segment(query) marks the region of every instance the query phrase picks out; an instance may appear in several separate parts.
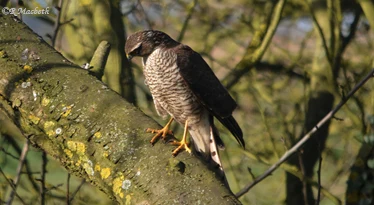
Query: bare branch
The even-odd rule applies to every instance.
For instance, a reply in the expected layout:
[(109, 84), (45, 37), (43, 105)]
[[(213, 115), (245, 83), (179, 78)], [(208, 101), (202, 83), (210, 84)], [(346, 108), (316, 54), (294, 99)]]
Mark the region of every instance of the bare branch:
[(186, 30), (189, 22), (191, 18), (196, 6), (198, 1), (196, 0), (194, 0), (191, 7), (188, 11), (188, 14), (184, 22), (183, 21), (183, 25), (179, 35), (177, 39), (177, 41), (181, 42), (182, 41)]
[(141, 2), (141, 0), (138, 0), (137, 6), (141, 7), (140, 8), (140, 10), (144, 16), (144, 19), (147, 24), (147, 29), (152, 29), (153, 25), (152, 21), (150, 19), (147, 14), (147, 13), (144, 8)]
[(69, 194), (70, 196), (70, 174), (69, 172), (67, 176), (66, 191), (67, 189), (66, 194), (66, 204), (69, 205), (71, 204), (70, 198)]
[(310, 1), (306, 3), (308, 9), (310, 13), (314, 23), (316, 27), (322, 41), (323, 47), (325, 51), (328, 62), (332, 69), (332, 57), (330, 53), (330, 51), (327, 44), (325, 35), (324, 34), (322, 28), (318, 22), (316, 17), (314, 11), (313, 7), (310, 5), (311, 3)]
[(12, 191), (14, 191), (15, 196), (19, 199), (22, 204), (26, 205), (26, 204), (23, 200), (17, 193), (15, 187), (15, 186), (12, 181), (8, 179), (4, 172), (2, 170), (0, 166), (0, 172), (11, 187), (12, 189)]
[(57, 15), (54, 27), (54, 32), (52, 38), (52, 47), (55, 47), (57, 35), (58, 35), (58, 32), (61, 25), (61, 12), (63, 0), (59, 0), (58, 2), (57, 11)]
[(265, 179), (290, 157), (291, 156), (296, 153), (315, 132), (323, 125), (333, 117), (335, 113), (337, 113), (346, 102), (352, 97), (354, 93), (362, 87), (368, 80), (374, 76), (374, 69), (372, 69), (348, 94), (345, 98), (341, 100), (337, 106), (331, 111), (321, 120), (318, 122), (316, 126), (305, 135), (304, 136), (301, 140), (290, 149), (274, 164), (266, 171), (252, 182), (245, 187), (236, 194), (237, 198), (245, 194), (246, 193), (253, 187), (258, 183)]
[[(272, 18), (268, 27), (262, 28), (261, 27), (261, 31), (256, 32), (258, 36), (254, 36), (250, 45), (248, 46), (245, 54), (241, 61), (235, 66), (235, 69), (226, 76), (223, 81), (227, 88), (229, 89), (238, 82), (241, 77), (245, 74), (249, 72), (252, 68), (254, 66), (260, 61), (265, 52), (268, 47), (282, 16), (282, 12), (286, 2), (286, 0), (280, 0), (275, 7), (274, 12), (273, 10)], [(259, 45), (257, 45), (257, 41), (261, 41)], [(255, 46), (257, 49), (253, 50)]]
[(318, 146), (319, 156), (319, 160), (317, 173), (318, 177), (318, 188), (317, 197), (316, 204), (318, 205), (320, 203), (321, 191), (321, 186), (322, 188), (321, 181), (321, 175), (322, 159), (322, 151), (320, 147), (321, 146)]
[(46, 172), (46, 167), (48, 162), (47, 157), (47, 153), (44, 151), (42, 151), (42, 159), (41, 176), (41, 181), (40, 179), (41, 184), (40, 189), (41, 205), (44, 205), (45, 203), (45, 198), (46, 188), (45, 183), (46, 183), (45, 179), (46, 175), (45, 177), (47, 170)]
[(85, 183), (86, 181), (84, 178), (76, 189), (72, 194), (69, 200), (69, 203), (67, 204), (71, 204), (71, 203), (76, 195)]
[(27, 154), (29, 147), (29, 141), (27, 140), (24, 144), (23, 149), (21, 155), (19, 159), (18, 167), (17, 168), (16, 175), (14, 179), (12, 184), (13, 184), (11, 193), (10, 194), (8, 200), (6, 204), (9, 205), (11, 205), (13, 200), (16, 193), (17, 186), (20, 180), (21, 173), (24, 163), (26, 159)]

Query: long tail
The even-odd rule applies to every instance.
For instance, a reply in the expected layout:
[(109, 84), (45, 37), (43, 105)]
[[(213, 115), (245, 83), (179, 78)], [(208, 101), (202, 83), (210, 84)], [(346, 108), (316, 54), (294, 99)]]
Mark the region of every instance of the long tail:
[(245, 147), (245, 143), (243, 138), (243, 134), (241, 129), (240, 127), (232, 115), (225, 118), (221, 118), (223, 117), (216, 116), (219, 121), (231, 132), (238, 142), (243, 148)]
[(218, 134), (218, 130), (214, 127), (213, 116), (208, 113), (201, 118), (199, 123), (192, 125), (189, 129), (195, 149), (194, 149), (197, 153), (202, 159), (210, 164), (213, 162), (213, 166), (217, 167), (218, 166), (221, 171), (223, 171), (221, 162), (218, 151), (218, 148), (224, 148), (223, 143)]
[[(223, 147), (222, 141), (221, 140), (218, 135), (218, 132), (215, 127), (214, 124), (211, 124), (210, 129), (210, 134), (209, 138), (210, 142), (210, 154), (213, 161), (218, 165), (220, 170), (223, 172), (223, 169), (221, 161), (219, 156), (218, 147), (219, 146)], [(217, 144), (217, 141), (220, 141), (221, 145)]]

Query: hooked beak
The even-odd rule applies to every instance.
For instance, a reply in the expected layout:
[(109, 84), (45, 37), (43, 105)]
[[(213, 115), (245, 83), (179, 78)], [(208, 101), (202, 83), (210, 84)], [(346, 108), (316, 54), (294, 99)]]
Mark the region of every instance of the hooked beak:
[(127, 59), (130, 61), (133, 57), (132, 55), (128, 54), (126, 54)]

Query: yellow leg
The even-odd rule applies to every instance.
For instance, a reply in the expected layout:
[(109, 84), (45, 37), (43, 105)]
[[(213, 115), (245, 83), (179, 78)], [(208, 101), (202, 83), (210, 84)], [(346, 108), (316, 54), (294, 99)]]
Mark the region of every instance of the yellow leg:
[(171, 135), (173, 134), (171, 130), (169, 130), (171, 124), (173, 120), (173, 118), (171, 118), (168, 123), (164, 126), (165, 127), (159, 130), (157, 129), (153, 129), (149, 128), (145, 131), (147, 132), (154, 133), (158, 133), (151, 139), (150, 143), (153, 144), (156, 142), (159, 137), (161, 137), (163, 139), (165, 138), (167, 134), (171, 134)]
[(175, 156), (183, 149), (187, 151), (189, 153), (191, 153), (191, 149), (188, 146), (187, 138), (188, 132), (188, 120), (186, 120), (185, 124), (183, 137), (181, 141), (180, 142), (176, 141), (172, 142), (173, 145), (177, 145), (178, 147), (173, 151), (172, 155)]

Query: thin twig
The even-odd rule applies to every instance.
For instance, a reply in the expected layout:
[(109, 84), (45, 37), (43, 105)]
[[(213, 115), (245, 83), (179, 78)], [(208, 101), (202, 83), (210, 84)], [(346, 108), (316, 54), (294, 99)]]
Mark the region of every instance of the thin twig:
[(306, 3), (308, 9), (311, 15), (313, 21), (316, 27), (322, 41), (323, 47), (325, 51), (329, 65), (332, 67), (332, 58), (327, 44), (325, 36), (323, 32), (322, 28), (318, 22), (313, 9), (311, 5), (310, 6), (311, 2), (310, 1)]
[(45, 203), (45, 195), (46, 191), (45, 182), (46, 168), (48, 162), (47, 155), (45, 151), (43, 151), (42, 154), (42, 165), (41, 178), (40, 183), (41, 181), (40, 193), (41, 201), (41, 205), (44, 205)]
[(303, 159), (302, 158), (302, 153), (300, 152), (298, 152), (298, 160), (301, 173), (302, 178), (300, 180), (302, 183), (302, 191), (303, 195), (304, 205), (309, 205), (308, 196), (307, 184), (305, 168)]
[(258, 61), (260, 60), (269, 46), (270, 43), (276, 31), (282, 17), (283, 10), (285, 6), (287, 0), (282, 0), (278, 1), (274, 9), (273, 17), (272, 18), (266, 33), (260, 46), (258, 49), (256, 49), (254, 56), (257, 60)]
[(273, 134), (271, 130), (267, 119), (265, 115), (265, 109), (262, 108), (261, 104), (258, 99), (256, 95), (254, 94), (253, 93), (253, 98), (259, 109), (263, 123), (265, 127), (266, 131), (272, 146), (273, 152), (277, 160), (278, 158), (279, 160), (279, 155), (277, 150), (276, 148), (276, 144), (274, 139)]
[(130, 9), (128, 11), (124, 12), (123, 13), (123, 14), (121, 15), (126, 16), (135, 11), (138, 4), (138, 1), (137, 3), (132, 5)]
[[(37, 183), (36, 184), (34, 177), (31, 175), (36, 173), (34, 172), (32, 172), (31, 169), (30, 165), (29, 160), (25, 160), (24, 164), (25, 170), (27, 174), (28, 179), (30, 182), (35, 192), (39, 192), (39, 187)], [(5, 138), (8, 143), (9, 143), (19, 156), (21, 155), (22, 151), (21, 147), (18, 144), (15, 139), (15, 138), (5, 135)], [(17, 160), (19, 160), (19, 157), (17, 157)], [(24, 174), (24, 172), (21, 172), (21, 174)], [(23, 135), (22, 133), (22, 137), (25, 138)]]
[(322, 153), (320, 145), (318, 145), (319, 156), (319, 160), (317, 173), (318, 179), (318, 189), (317, 196), (316, 205), (319, 205), (320, 204), (321, 188), (322, 187), (321, 182), (321, 175), (322, 159)]
[(74, 198), (81, 188), (85, 183), (85, 179), (83, 179), (80, 184), (77, 188), (71, 195), (70, 200), (70, 204), (72, 202)]
[[(21, 6), (23, 5), (21, 5), (20, 4), (20, 0), (17, 0), (16, 3), (17, 7), (17, 11), (19, 11), (20, 7)], [(22, 12), (17, 12), (19, 13), (16, 15), (18, 15), (20, 20), (23, 21)], [(23, 4), (23, 2), (21, 2), (21, 4)]]
[(140, 7), (142, 14), (143, 12), (145, 22), (147, 23), (147, 27), (148, 29), (152, 29), (153, 25), (152, 27), (152, 23), (150, 19), (147, 14), (147, 13), (144, 8), (141, 2), (141, 0), (138, 0), (138, 6)]
[(24, 163), (26, 159), (27, 153), (29, 149), (29, 140), (26, 140), (26, 142), (24, 144), (21, 155), (20, 156), (18, 166), (16, 171), (16, 175), (13, 181), (13, 183), (12, 190), (9, 196), (9, 198), (6, 204), (9, 205), (11, 205), (13, 200), (16, 193), (16, 189), (19, 182), (20, 181), (21, 173)]
[[(231, 175), (232, 180), (230, 180), (230, 187), (233, 188), (238, 188), (240, 187), (238, 183), (239, 180), (238, 179), (236, 175), (231, 172), (225, 172), (226, 178), (226, 180), (229, 176), (227, 175)], [(224, 170), (233, 170), (233, 165), (231, 161), (228, 153), (226, 149), (225, 151), (221, 152), (222, 156), (221, 154), (220, 156), (222, 160), (223, 154), (226, 159), (227, 163), (225, 163)]]
[(70, 192), (69, 194), (70, 190), (70, 173), (68, 173), (67, 177), (67, 181), (66, 190), (67, 188), (66, 195), (66, 204), (68, 205), (72, 204), (69, 202), (71, 202), (69, 196)]
[[(262, 40), (261, 41), (260, 45), (256, 45), (256, 41), (254, 44), (254, 40), (252, 40), (251, 44), (248, 46), (245, 54), (241, 61), (236, 65), (234, 70), (229, 73), (224, 79), (223, 81), (225, 84), (227, 89), (229, 89), (237, 83), (242, 76), (250, 71), (253, 67), (255, 65), (259, 62), (267, 49), (275, 33), (281, 19), (286, 0), (281, 0), (277, 2), (272, 14), (272, 18), (270, 19), (269, 26), (266, 28), (264, 36), (262, 36), (261, 32), (257, 32), (259, 36), (254, 36), (254, 39)], [(253, 52), (253, 47), (254, 45), (256, 48)]]
[(189, 22), (191, 18), (197, 4), (197, 0), (194, 0), (191, 7), (188, 11), (188, 14), (184, 22), (183, 21), (183, 25), (180, 33), (177, 39), (178, 42), (181, 42), (182, 41), (186, 30)]
[(303, 146), (307, 140), (309, 140), (312, 135), (313, 134), (323, 125), (333, 117), (335, 113), (339, 111), (344, 104), (352, 97), (354, 93), (362, 87), (370, 78), (374, 77), (374, 69), (373, 69), (348, 93), (346, 97), (342, 99), (336, 107), (326, 115), (323, 119), (318, 122), (316, 126), (305, 135), (304, 136), (301, 140), (290, 149), (274, 164), (266, 171), (252, 182), (246, 186), (236, 194), (236, 197), (240, 197), (246, 193), (253, 187), (260, 182), (266, 178), (270, 175), (282, 164), (291, 156), (299, 150), (301, 146)]
[(362, 11), (360, 7), (357, 7), (354, 12), (354, 16), (355, 16), (353, 21), (350, 25), (349, 34), (347, 36), (343, 37), (342, 42), (341, 50), (344, 51), (348, 44), (355, 35), (357, 30), (358, 24), (359, 24)]
[(17, 194), (15, 185), (14, 184), (11, 180), (10, 182), (10, 178), (9, 180), (3, 171), (2, 170), (0, 166), (0, 172), (3, 176), (7, 182), (11, 187), (14, 192), (15, 196), (21, 201), (21, 203), (25, 205), (26, 204), (21, 197)]
[(63, 0), (59, 0), (58, 2), (57, 11), (58, 9), (57, 14), (56, 21), (54, 25), (54, 32), (52, 38), (52, 47), (55, 47), (56, 40), (59, 30), (59, 29), (61, 25), (61, 13)]
[(333, 56), (336, 56), (335, 49), (336, 38), (335, 37), (335, 22), (336, 24), (334, 5), (333, 0), (328, 0), (326, 1), (327, 7), (327, 15), (329, 23), (329, 34), (328, 34), (330, 38), (329, 40), (330, 44), (329, 42), (331, 58), (332, 60)]
[[(29, 161), (30, 160), (25, 160), (24, 165), (26, 170), (27, 176), (35, 192), (39, 192), (39, 187), (37, 183), (35, 181), (34, 176), (33, 178), (32, 174), (36, 173), (31, 171), (31, 167)], [(22, 150), (21, 148), (13, 137), (6, 136), (6, 139), (7, 141), (13, 148), (17, 153), (20, 156), (22, 152)], [(17, 160), (19, 160), (19, 157), (17, 157)], [(22, 174), (25, 172), (21, 172)], [(24, 137), (23, 134), (22, 137)]]
[[(296, 177), (301, 181), (305, 179), (313, 188), (318, 188), (318, 183), (311, 178), (305, 177), (299, 170), (299, 168), (294, 165), (288, 164), (289, 163), (285, 163), (280, 165), (280, 168)], [(250, 151), (244, 150), (240, 150), (241, 152), (249, 158), (253, 159), (262, 164), (267, 166), (271, 166), (270, 162), (265, 158), (260, 156), (260, 155), (253, 153), (248, 152)], [(328, 189), (327, 189), (322, 186), (321, 187), (321, 193), (327, 198), (332, 201), (333, 204), (337, 204), (338, 205), (342, 204), (341, 200), (328, 191)], [(250, 174), (253, 180), (255, 179), (254, 175)]]
[(14, 159), (19, 160), (19, 158), (11, 153), (7, 152), (2, 146), (0, 149), (0, 151), (5, 153), (7, 155)]

